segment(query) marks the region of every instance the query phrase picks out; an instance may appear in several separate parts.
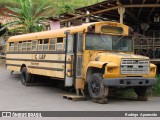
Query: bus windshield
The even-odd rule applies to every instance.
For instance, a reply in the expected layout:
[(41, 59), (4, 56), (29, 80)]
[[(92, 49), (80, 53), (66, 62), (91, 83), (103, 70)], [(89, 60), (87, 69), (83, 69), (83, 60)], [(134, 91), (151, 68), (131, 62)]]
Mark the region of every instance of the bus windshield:
[(86, 50), (103, 50), (118, 51), (122, 51), (131, 52), (133, 51), (133, 47), (132, 38), (131, 36), (115, 36), (111, 35), (97, 34), (87, 34), (86, 37)]

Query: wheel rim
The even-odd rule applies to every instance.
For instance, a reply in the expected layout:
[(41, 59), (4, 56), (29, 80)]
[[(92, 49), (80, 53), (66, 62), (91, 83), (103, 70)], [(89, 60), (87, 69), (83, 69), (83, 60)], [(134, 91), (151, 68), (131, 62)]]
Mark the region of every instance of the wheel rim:
[(90, 84), (90, 87), (93, 94), (98, 95), (100, 92), (100, 85), (98, 81), (97, 80), (93, 80)]

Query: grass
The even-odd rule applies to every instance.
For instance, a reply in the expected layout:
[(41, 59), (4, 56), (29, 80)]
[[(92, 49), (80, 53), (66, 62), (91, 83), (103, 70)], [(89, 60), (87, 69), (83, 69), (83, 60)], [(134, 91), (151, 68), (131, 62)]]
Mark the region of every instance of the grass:
[(160, 96), (160, 74), (159, 74), (155, 77), (157, 77), (157, 83), (152, 87), (150, 91), (150, 95), (155, 96)]
[(124, 89), (122, 90), (121, 90), (117, 92), (116, 91), (116, 96), (124, 98), (131, 98), (136, 97), (136, 95), (134, 91), (134, 89)]

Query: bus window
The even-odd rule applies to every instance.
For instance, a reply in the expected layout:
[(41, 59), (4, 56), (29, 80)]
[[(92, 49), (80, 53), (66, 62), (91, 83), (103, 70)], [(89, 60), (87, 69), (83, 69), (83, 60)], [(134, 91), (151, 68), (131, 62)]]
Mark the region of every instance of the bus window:
[(9, 43), (9, 51), (14, 51), (14, 43)]
[(44, 50), (48, 50), (49, 39), (44, 39)]
[(37, 50), (37, 46), (36, 48), (37, 41), (32, 41), (32, 48), (33, 52), (35, 50)]
[(28, 41), (27, 44), (27, 51), (31, 51), (31, 41)]
[(50, 41), (50, 50), (55, 50), (55, 46), (56, 40), (55, 38), (51, 38)]
[(22, 51), (26, 51), (26, 47), (27, 43), (26, 45), (27, 42), (23, 42), (23, 44)]
[(14, 51), (18, 51), (18, 42), (15, 42), (14, 45)]
[(67, 48), (68, 52), (67, 50), (68, 53), (73, 53), (73, 42), (74, 38), (73, 35), (68, 35), (68, 50)]
[(18, 51), (22, 51), (22, 42), (19, 42), (18, 47)]
[(57, 38), (57, 51), (62, 51), (63, 47), (63, 37), (59, 38)]
[(41, 50), (43, 50), (43, 40), (38, 40), (38, 48), (39, 52)]
[(77, 52), (82, 52), (83, 46), (83, 34), (78, 34), (78, 39), (77, 43), (78, 41), (77, 46)]

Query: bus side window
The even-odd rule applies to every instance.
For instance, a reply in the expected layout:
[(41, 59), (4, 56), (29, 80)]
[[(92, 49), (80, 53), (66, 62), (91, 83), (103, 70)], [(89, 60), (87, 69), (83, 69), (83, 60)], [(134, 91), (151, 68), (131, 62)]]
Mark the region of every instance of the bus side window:
[(57, 38), (57, 49), (55, 50), (59, 51), (62, 51), (63, 47), (63, 37), (59, 38)]
[(49, 45), (49, 39), (44, 39), (44, 50), (47, 51), (48, 49), (48, 45), (49, 47), (48, 43)]
[(9, 51), (14, 51), (14, 43), (9, 43)]
[(18, 42), (15, 42), (14, 45), (14, 51), (18, 51)]
[(37, 46), (37, 41), (32, 41), (32, 49), (33, 51), (37, 50), (36, 44)]
[(43, 40), (38, 40), (38, 48), (39, 52), (41, 50), (43, 50)]
[(23, 44), (22, 51), (26, 51), (26, 47), (27, 43), (26, 45), (27, 42), (23, 42)]
[(31, 51), (31, 41), (28, 41), (27, 44), (27, 51)]
[(19, 42), (18, 47), (18, 51), (22, 51), (22, 42)]
[(56, 51), (55, 50), (56, 39), (55, 38), (51, 38), (50, 41), (50, 50)]
[(72, 35), (68, 35), (68, 47), (67, 52), (69, 53), (73, 53), (73, 44), (74, 36)]

